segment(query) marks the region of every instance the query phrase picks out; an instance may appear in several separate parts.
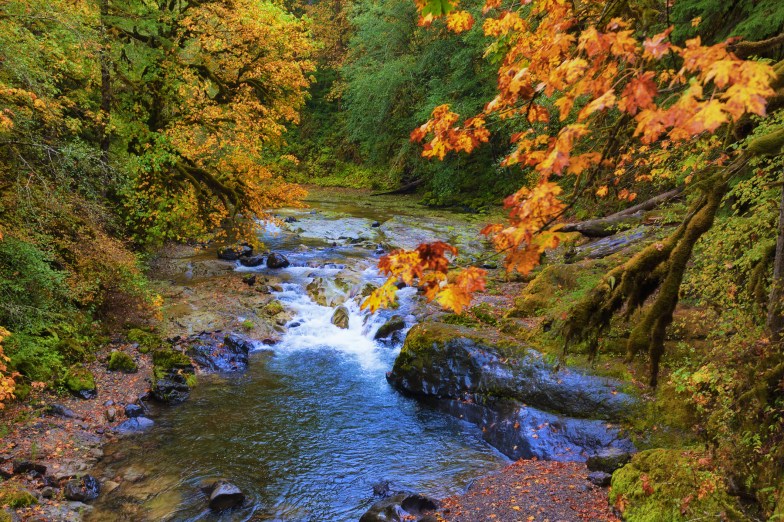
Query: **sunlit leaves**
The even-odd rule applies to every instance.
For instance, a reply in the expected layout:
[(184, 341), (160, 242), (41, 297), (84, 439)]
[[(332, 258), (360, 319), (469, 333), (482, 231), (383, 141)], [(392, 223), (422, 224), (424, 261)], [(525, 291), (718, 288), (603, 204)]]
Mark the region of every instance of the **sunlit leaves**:
[(454, 274), (449, 272), (450, 261), (447, 256), (457, 256), (457, 248), (443, 242), (422, 243), (413, 251), (399, 250), (381, 258), (378, 268), (389, 277), (383, 285), (372, 292), (362, 304), (362, 308), (374, 312), (378, 309), (392, 305), (395, 301), (396, 283), (401, 281), (410, 286), (417, 285), (424, 293), (428, 300), (435, 300), (444, 307), (460, 314), (470, 302), (474, 293), (485, 289), (485, 270), (473, 267), (467, 268)]
[(0, 410), (4, 408), (4, 404), (14, 397), (13, 393), (15, 389), (15, 379), (19, 375), (14, 372), (10, 372), (6, 364), (10, 359), (4, 354), (2, 345), (3, 341), (9, 337), (10, 333), (0, 325)]

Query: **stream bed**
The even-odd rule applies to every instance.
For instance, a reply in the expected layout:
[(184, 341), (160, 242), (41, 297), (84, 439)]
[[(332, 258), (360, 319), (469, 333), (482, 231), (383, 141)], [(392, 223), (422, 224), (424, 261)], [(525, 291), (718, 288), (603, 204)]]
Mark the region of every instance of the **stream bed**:
[[(289, 212), (302, 224), (287, 231), (268, 226), (263, 238), (268, 247), (289, 257), (293, 266), (274, 273), (282, 282), (275, 295), (292, 316), (278, 344), (253, 353), (245, 373), (202, 375), (186, 403), (172, 407), (157, 407), (154, 412), (155, 426), (145, 434), (126, 438), (106, 447), (100, 474), (121, 478), (119, 488), (98, 498), (89, 520), (213, 520), (356, 521), (375, 501), (373, 485), (388, 480), (394, 490), (411, 490), (438, 498), (462, 492), (472, 480), (502, 467), (509, 462), (481, 439), (479, 428), (420, 404), (395, 392), (384, 379), (400, 349), (400, 342), (374, 341), (372, 336), (392, 311), (368, 317), (347, 291), (345, 298), (350, 317), (348, 329), (339, 329), (330, 322), (334, 306), (316, 304), (305, 287), (316, 278), (331, 282), (348, 272), (355, 287), (383, 281), (374, 268), (380, 253), (373, 245), (384, 241), (382, 227), (370, 223), (375, 219), (391, 221), (389, 211), (359, 206), (326, 209), (314, 203), (317, 213), (307, 209)], [(243, 507), (217, 515), (209, 510), (202, 488), (220, 477), (240, 486), (247, 498)], [(400, 291), (401, 307), (393, 312), (405, 317), (408, 328), (415, 322), (413, 289)], [(237, 270), (256, 272), (263, 277), (270, 269), (237, 267)]]

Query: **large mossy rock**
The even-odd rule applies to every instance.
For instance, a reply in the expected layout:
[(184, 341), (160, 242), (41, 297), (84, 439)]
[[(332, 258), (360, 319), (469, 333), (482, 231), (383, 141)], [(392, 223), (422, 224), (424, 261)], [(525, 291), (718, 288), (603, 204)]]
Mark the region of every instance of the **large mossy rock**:
[(585, 460), (590, 456), (611, 448), (627, 452), (635, 451), (633, 444), (621, 436), (619, 429), (606, 422), (622, 418), (635, 400), (619, 390), (620, 383), (573, 370), (557, 370), (536, 351), (498, 337), (494, 330), (478, 330), (456, 325), (437, 323), (422, 323), (412, 328), (388, 378), (392, 385), (403, 392), (435, 404), (454, 415), (484, 427), (483, 434), (485, 439), (511, 458), (536, 458), (556, 460)]
[(634, 456), (630, 462), (613, 474), (609, 499), (622, 513), (624, 519), (633, 522), (645, 522), (703, 520), (748, 520), (741, 511), (738, 499), (729, 494), (723, 477), (700, 463), (701, 453), (689, 451), (662, 449), (655, 449), (642, 452)]
[(73, 365), (68, 370), (64, 377), (63, 382), (64, 386), (74, 395), (83, 399), (91, 399), (97, 397), (97, 391), (94, 377), (90, 371), (82, 365)]
[(126, 373), (134, 373), (138, 370), (138, 366), (130, 355), (125, 352), (115, 350), (110, 353), (108, 364), (108, 369), (111, 371), (120, 371)]

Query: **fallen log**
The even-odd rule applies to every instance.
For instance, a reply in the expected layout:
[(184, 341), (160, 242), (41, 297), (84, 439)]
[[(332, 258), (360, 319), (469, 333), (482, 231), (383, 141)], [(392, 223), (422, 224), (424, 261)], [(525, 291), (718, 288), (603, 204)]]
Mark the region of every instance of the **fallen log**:
[(380, 192), (371, 194), (371, 196), (393, 195), (406, 194), (413, 192), (417, 187), (424, 183), (424, 179), (419, 179), (390, 191)]
[(620, 231), (634, 227), (642, 222), (642, 216), (643, 212), (650, 210), (676, 197), (683, 191), (682, 187), (665, 192), (646, 201), (605, 217), (601, 218), (574, 223), (567, 223), (560, 230), (563, 232), (578, 232), (588, 237), (606, 237), (614, 234)]

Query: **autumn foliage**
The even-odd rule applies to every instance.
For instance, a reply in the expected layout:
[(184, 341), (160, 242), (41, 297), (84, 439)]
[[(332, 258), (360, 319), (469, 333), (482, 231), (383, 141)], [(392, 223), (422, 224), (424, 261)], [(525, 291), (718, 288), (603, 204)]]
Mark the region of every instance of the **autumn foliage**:
[[(676, 176), (668, 162), (670, 151), (678, 144), (680, 155), (694, 147), (699, 137), (710, 133), (749, 114), (765, 116), (767, 98), (775, 94), (770, 85), (775, 75), (770, 64), (740, 59), (729, 50), (729, 41), (706, 47), (697, 36), (679, 47), (669, 40), (672, 28), (651, 36), (636, 33), (632, 20), (602, 18), (604, 2), (592, 1), (579, 4), (557, 0), (524, 1), (517, 9), (505, 9), (499, 0), (486, 1), (483, 33), (493, 39), (493, 51), (504, 50), (499, 70), (497, 95), (486, 104), (482, 112), (463, 121), (445, 104), (434, 109), (431, 119), (411, 133), (411, 140), (424, 143), (423, 157), (443, 159), (450, 152), (471, 152), (489, 139), (488, 120), (524, 122), (525, 130), (512, 135), (512, 148), (503, 165), (531, 168), (539, 177), (532, 187), (524, 187), (504, 201), (510, 215), (508, 224), (487, 226), (484, 231), (504, 256), (506, 268), (526, 274), (538, 265), (542, 252), (559, 244), (558, 221), (567, 207), (585, 193), (607, 198), (612, 193), (618, 199), (631, 202), (638, 195), (634, 185)], [(417, 0), (423, 25), (445, 16), (447, 28), (458, 33), (474, 23), (449, 21), (459, 13), (457, 0)], [(717, 151), (699, 167), (726, 165), (728, 156), (715, 141), (707, 145)], [(565, 177), (573, 188), (572, 194), (562, 194)], [(627, 128), (630, 140), (619, 143)], [(401, 260), (415, 258), (398, 255)]]

